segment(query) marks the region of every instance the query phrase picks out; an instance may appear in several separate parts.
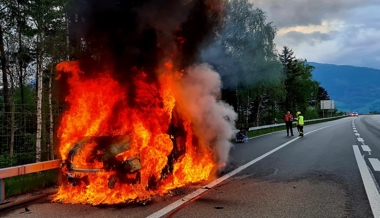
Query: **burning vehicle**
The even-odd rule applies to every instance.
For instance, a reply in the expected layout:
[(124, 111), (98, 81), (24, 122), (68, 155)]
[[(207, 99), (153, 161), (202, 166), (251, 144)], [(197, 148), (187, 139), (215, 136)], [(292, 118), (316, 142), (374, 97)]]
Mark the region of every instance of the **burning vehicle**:
[(217, 74), (204, 65), (189, 69), (187, 76), (180, 72), (172, 72), (171, 64), (166, 64), (162, 67), (171, 74), (163, 74), (158, 82), (153, 83), (148, 80), (143, 71), (133, 80), (140, 88), (134, 91), (133, 106), (130, 106), (127, 93), (120, 83), (106, 73), (88, 79), (81, 70), (79, 62), (61, 62), (57, 67), (61, 77), (65, 77), (71, 92), (65, 98), (69, 105), (62, 118), (58, 132), (60, 140), (60, 152), (63, 162), (62, 171), (66, 178), (53, 201), (69, 203), (104, 204), (111, 204), (129, 202), (143, 202), (155, 195), (163, 195), (174, 189), (214, 178), (219, 169), (220, 164), (227, 160), (230, 144), (229, 140), (233, 135), (233, 124), (235, 112), (225, 104), (217, 99), (215, 91), (220, 85), (220, 81), (210, 79), (217, 78)]
[(61, 101), (66, 106), (57, 131), (59, 143), (59, 154), (63, 162), (61, 171), (65, 177), (53, 201), (58, 202), (78, 204), (115, 204), (129, 202), (143, 202), (155, 195), (163, 195), (174, 189), (188, 185), (206, 181), (216, 177), (220, 166), (225, 165), (231, 145), (230, 140), (233, 136), (234, 122), (236, 115), (233, 108), (218, 99), (221, 87), (221, 78), (209, 65), (196, 63), (199, 47), (217, 27), (221, 19), (223, 0), (188, 0), (184, 1), (146, 0), (130, 1), (106, 0), (73, 0), (75, 11), (68, 14), (72, 44), (82, 49), (76, 60), (64, 61), (56, 66), (57, 80), (59, 84)]
[[(84, 174), (91, 173), (96, 173), (104, 171), (108, 172), (129, 173), (135, 173), (141, 169), (141, 164), (138, 156), (131, 157), (127, 160), (123, 161), (117, 159), (117, 154), (127, 151), (130, 147), (130, 139), (128, 135), (122, 136), (108, 136), (90, 137), (86, 137), (80, 140), (72, 146), (69, 152), (68, 157), (64, 164), (68, 171), (66, 175), (68, 180), (72, 186), (82, 182), (88, 183), (87, 176)], [(96, 143), (97, 145), (86, 159), (93, 162), (95, 160), (103, 163), (103, 168), (91, 168), (91, 163), (87, 163), (90, 168), (77, 168), (74, 163), (75, 155), (81, 152), (83, 148), (92, 143)], [(117, 176), (110, 176), (108, 183), (108, 187), (113, 188), (117, 180)], [(138, 175), (134, 180), (129, 182), (138, 182)]]
[[(67, 181), (73, 186), (79, 185), (82, 183), (87, 186), (90, 182), (87, 175), (106, 172), (110, 174), (108, 181), (108, 188), (112, 189), (118, 181), (119, 182), (125, 184), (132, 184), (140, 183), (141, 179), (140, 173), (139, 171), (142, 167), (139, 154), (134, 154), (126, 159), (121, 159), (119, 155), (126, 153), (131, 147), (131, 135), (119, 135), (115, 136), (97, 136), (85, 137), (73, 144), (69, 150), (67, 158), (63, 163), (62, 167), (65, 169)], [(168, 134), (173, 144), (173, 149), (167, 158), (168, 162), (162, 170), (161, 172), (160, 179), (165, 178), (173, 172), (173, 164), (185, 153), (182, 147), (177, 145), (182, 141), (180, 133), (186, 130), (177, 128), (172, 125), (168, 130)], [(76, 166), (76, 155), (84, 155), (86, 156), (81, 158), (87, 160), (84, 164), (82, 163), (81, 168)], [(152, 180), (149, 182), (157, 182)], [(91, 150), (86, 149), (91, 147)]]

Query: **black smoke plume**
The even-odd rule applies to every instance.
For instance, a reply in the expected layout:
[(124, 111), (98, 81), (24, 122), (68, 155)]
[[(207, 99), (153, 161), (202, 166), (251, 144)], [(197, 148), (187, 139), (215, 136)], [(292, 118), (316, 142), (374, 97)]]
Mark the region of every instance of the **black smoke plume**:
[(134, 69), (144, 70), (154, 82), (156, 75), (157, 66), (168, 59), (173, 61), (177, 69), (184, 69), (194, 63), (201, 47), (220, 29), (223, 12), (224, 0), (73, 0), (69, 12), (69, 24), (70, 42), (79, 52), (71, 58), (81, 60), (81, 68), (86, 72), (96, 72), (105, 68), (112, 69), (119, 82), (128, 82), (136, 73)]

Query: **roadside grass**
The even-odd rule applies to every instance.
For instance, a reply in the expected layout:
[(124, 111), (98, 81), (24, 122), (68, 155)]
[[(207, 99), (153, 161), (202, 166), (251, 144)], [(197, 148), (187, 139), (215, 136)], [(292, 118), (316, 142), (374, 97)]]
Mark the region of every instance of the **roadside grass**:
[(57, 185), (59, 180), (59, 176), (61, 171), (59, 168), (30, 174), (7, 178), (4, 179), (5, 185), (5, 194), (6, 198), (7, 198), (39, 190)]
[(287, 128), (284, 126), (278, 126), (276, 127), (269, 128), (263, 129), (262, 129), (251, 131), (248, 132), (248, 137), (250, 138), (266, 134), (274, 132), (278, 132), (279, 131), (284, 130)]

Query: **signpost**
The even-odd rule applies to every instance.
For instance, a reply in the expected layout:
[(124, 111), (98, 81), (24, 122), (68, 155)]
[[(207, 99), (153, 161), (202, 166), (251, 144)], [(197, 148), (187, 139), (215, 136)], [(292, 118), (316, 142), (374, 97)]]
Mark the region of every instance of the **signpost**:
[(334, 104), (334, 100), (321, 100), (321, 103), (320, 103), (322, 111), (323, 111), (323, 119), (324, 117), (324, 110), (327, 109), (328, 109), (331, 114), (332, 117), (332, 112), (333, 112), (335, 108)]

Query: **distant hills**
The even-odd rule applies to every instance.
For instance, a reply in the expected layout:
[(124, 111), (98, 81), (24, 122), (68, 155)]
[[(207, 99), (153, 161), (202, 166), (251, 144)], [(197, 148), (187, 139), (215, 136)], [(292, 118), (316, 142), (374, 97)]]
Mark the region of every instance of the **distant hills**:
[(380, 70), (376, 69), (343, 65), (324, 64), (312, 62), (308, 62), (308, 64), (315, 67), (313, 74), (314, 80), (320, 82), (322, 87), (326, 89), (331, 99), (335, 101), (335, 107), (340, 111), (356, 111), (360, 113), (367, 113), (371, 111), (380, 111)]

